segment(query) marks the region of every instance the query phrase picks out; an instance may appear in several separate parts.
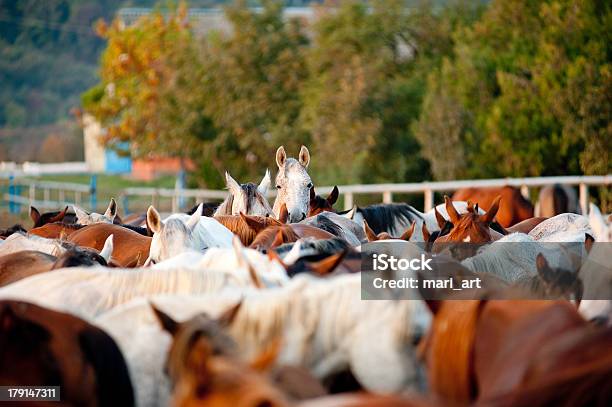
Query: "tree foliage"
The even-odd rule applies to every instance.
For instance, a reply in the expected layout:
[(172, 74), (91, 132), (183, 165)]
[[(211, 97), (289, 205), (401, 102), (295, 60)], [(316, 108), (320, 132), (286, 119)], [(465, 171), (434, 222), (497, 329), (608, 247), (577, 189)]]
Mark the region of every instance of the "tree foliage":
[(414, 128), (437, 178), (509, 176), (529, 176), (585, 173), (590, 174), (609, 173), (612, 168), (609, 155), (612, 148), (612, 128), (610, 124), (610, 22), (612, 16), (609, 3), (596, 1), (575, 1), (567, 0), (545, 1), (510, 0), (492, 2), (481, 19), (473, 25), (457, 31), (454, 52), (429, 78), (429, 86), (423, 113)]
[(284, 17), (281, 3), (269, 0), (257, 12), (240, 1), (225, 10), (230, 30), (209, 32), (203, 39), (192, 34), (184, 4), (168, 14), (154, 13), (127, 28), (118, 21), (101, 28), (108, 44), (101, 60), (100, 83), (84, 95), (84, 106), (107, 126), (109, 143), (130, 141), (137, 155), (162, 154), (189, 158), (197, 164), (195, 178), (200, 185), (221, 186), (223, 171), (228, 170), (241, 179), (258, 179), (266, 167), (274, 166), (274, 149), (283, 143), (290, 153), (306, 143), (311, 148), (313, 176), (317, 183), (392, 182), (479, 177), (548, 175), (610, 172), (610, 5), (604, 1), (530, 0), (493, 1), (489, 3), (456, 0), (442, 7), (425, 2), (409, 9), (402, 0), (341, 1), (315, 8), (316, 20), (310, 25)]

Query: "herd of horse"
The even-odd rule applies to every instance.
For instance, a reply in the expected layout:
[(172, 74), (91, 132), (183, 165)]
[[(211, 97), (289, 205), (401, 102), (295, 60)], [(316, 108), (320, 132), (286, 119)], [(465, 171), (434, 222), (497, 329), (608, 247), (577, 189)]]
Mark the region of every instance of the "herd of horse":
[[(588, 214), (579, 214), (570, 189), (558, 185), (542, 191), (537, 211), (515, 188), (464, 189), (426, 213), (402, 203), (373, 205), (342, 212), (333, 208), (340, 194), (336, 186), (327, 197), (318, 196), (308, 172), (310, 153), (303, 145), (297, 159), (289, 157), (282, 146), (277, 151), (276, 199), (272, 206), (265, 197), (273, 182), (268, 170), (260, 183), (239, 183), (226, 172), (228, 196), (221, 204), (201, 203), (186, 213), (161, 214), (156, 208), (121, 218), (114, 199), (103, 214), (67, 207), (47, 214), (30, 207), (31, 229), (19, 225), (0, 231), (0, 386), (61, 386), (61, 405), (220, 406), (257, 407), (298, 406), (609, 406), (612, 402), (612, 275), (609, 244), (612, 240), (612, 219), (591, 203)], [(483, 289), (459, 293), (452, 290), (420, 288), (420, 299), (391, 299), (370, 301), (362, 299), (362, 253), (369, 242), (399, 244), (442, 265), (437, 271), (458, 279), (477, 276), (488, 283)]]

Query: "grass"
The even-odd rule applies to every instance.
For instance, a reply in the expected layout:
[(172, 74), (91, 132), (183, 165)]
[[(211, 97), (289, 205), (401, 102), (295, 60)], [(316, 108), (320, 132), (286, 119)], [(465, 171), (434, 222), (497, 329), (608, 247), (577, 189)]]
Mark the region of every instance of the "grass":
[[(173, 176), (163, 176), (152, 181), (144, 181), (131, 179), (123, 176), (117, 175), (97, 174), (97, 189), (100, 191), (106, 191), (111, 192), (130, 187), (149, 187), (174, 188), (176, 178)], [(40, 181), (49, 181), (84, 184), (89, 185), (91, 181), (91, 175), (87, 174), (73, 174), (69, 175), (49, 175), (31, 178)]]

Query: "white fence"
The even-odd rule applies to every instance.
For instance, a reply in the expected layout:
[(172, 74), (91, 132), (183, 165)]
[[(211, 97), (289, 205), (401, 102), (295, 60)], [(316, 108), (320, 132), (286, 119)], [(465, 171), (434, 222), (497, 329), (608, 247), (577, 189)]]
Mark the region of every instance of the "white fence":
[(14, 162), (0, 162), (0, 178), (7, 178), (10, 176), (36, 176), (46, 174), (77, 174), (88, 173), (89, 169), (86, 162), (74, 162), (52, 163), (25, 162), (22, 164), (18, 164)]
[[(424, 211), (430, 210), (434, 204), (434, 192), (452, 192), (460, 188), (473, 187), (500, 187), (508, 185), (520, 188), (523, 195), (528, 196), (530, 188), (559, 184), (578, 186), (581, 210), (586, 213), (589, 200), (588, 193), (588, 186), (598, 186), (609, 187), (612, 181), (612, 174), (602, 176), (574, 176), (495, 179), (391, 184), (339, 185), (339, 190), (344, 199), (344, 209), (353, 208), (355, 195), (366, 194), (381, 194), (383, 203), (393, 202), (393, 194), (424, 194)], [(43, 208), (55, 209), (71, 203), (81, 205), (84, 199), (90, 198), (91, 191), (89, 185), (51, 182), (39, 182), (23, 179), (15, 179), (13, 183), (28, 191), (27, 196), (6, 193), (3, 198), (6, 203), (20, 204), (24, 210), (28, 204)], [(181, 210), (187, 200), (204, 201), (220, 201), (226, 197), (228, 191), (222, 190), (154, 188), (127, 188), (115, 192), (115, 196), (127, 203), (130, 197), (137, 197), (157, 206), (161, 198), (171, 199), (173, 213)], [(317, 193), (326, 194), (333, 190), (331, 186), (316, 187)], [(37, 190), (43, 190), (43, 199), (37, 199)], [(56, 191), (57, 200), (50, 200), (51, 191)], [(273, 197), (276, 191), (271, 191), (269, 196)]]

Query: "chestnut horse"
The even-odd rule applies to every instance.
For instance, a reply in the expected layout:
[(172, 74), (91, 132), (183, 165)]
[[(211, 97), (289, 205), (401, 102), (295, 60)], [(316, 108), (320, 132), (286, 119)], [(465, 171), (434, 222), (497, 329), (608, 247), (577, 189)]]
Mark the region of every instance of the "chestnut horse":
[(328, 198), (324, 198), (316, 194), (314, 186), (310, 189), (310, 196), (308, 217), (314, 216), (322, 212), (327, 211), (332, 212), (336, 212), (333, 207), (337, 200), (339, 195), (339, 191), (337, 186), (335, 186), (327, 197)]
[(288, 406), (287, 401), (281, 392), (270, 383), (259, 372), (271, 366), (276, 357), (278, 346), (274, 346), (270, 351), (265, 351), (250, 364), (244, 363), (239, 357), (236, 344), (225, 331), (231, 324), (240, 307), (240, 303), (224, 313), (219, 319), (215, 320), (204, 314), (199, 314), (182, 323), (177, 322), (160, 310), (153, 307), (154, 312), (164, 330), (173, 337), (167, 357), (165, 370), (170, 380), (172, 388), (172, 404), (176, 406), (203, 405), (226, 407), (240, 406), (247, 407), (257, 407), (264, 406), (275, 407)]
[(427, 301), (435, 316), (429, 333), (419, 347), (428, 365), (429, 383), (433, 391), (451, 404), (465, 404), (476, 401), (476, 405), (497, 406), (577, 406), (606, 405), (612, 395), (612, 353), (608, 350), (612, 339), (612, 328), (598, 329), (588, 324), (568, 301), (481, 300)]
[(244, 220), (257, 234), (249, 247), (262, 251), (279, 246), (285, 243), (295, 242), (301, 238), (310, 237), (317, 239), (331, 239), (336, 236), (326, 231), (310, 225), (302, 224), (280, 224), (268, 226), (267, 222), (262, 221), (260, 217), (254, 217), (240, 213)]
[(522, 196), (519, 189), (509, 186), (505, 186), (500, 188), (467, 188), (458, 190), (453, 194), (452, 199), (456, 201), (471, 201), (478, 204), (483, 210), (488, 211), (493, 205), (497, 197), (501, 195), (502, 201), (496, 216), (499, 223), (504, 227), (509, 227), (519, 222), (534, 217), (534, 208), (532, 204)]
[(115, 249), (112, 257), (116, 264), (122, 267), (138, 267), (143, 265), (149, 256), (149, 250), (151, 242), (151, 237), (144, 236), (121, 226), (107, 223), (96, 223), (98, 224), (89, 225), (71, 234), (67, 240), (77, 245), (101, 250), (107, 237), (114, 234), (114, 245)]
[(451, 222), (453, 226), (447, 235), (438, 237), (435, 242), (437, 244), (441, 243), (460, 242), (479, 244), (486, 243), (502, 236), (489, 228), (498, 211), (500, 203), (501, 196), (498, 196), (493, 202), (488, 212), (483, 215), (479, 215), (478, 205), (475, 205), (468, 201), (467, 212), (460, 215), (457, 211), (449, 197), (445, 195), (445, 206)]
[(62, 405), (97, 406), (111, 405), (124, 406), (134, 406), (134, 394), (125, 360), (112, 338), (100, 329), (74, 316), (40, 307), (26, 302), (5, 300), (0, 302), (0, 384), (16, 386), (61, 386), (60, 394)]
[(30, 217), (33, 222), (33, 227), (36, 228), (44, 225), (48, 223), (61, 222), (70, 223), (74, 223), (76, 216), (67, 214), (68, 208), (70, 207), (66, 206), (62, 211), (49, 212), (41, 214), (38, 209), (31, 205), (30, 210)]

